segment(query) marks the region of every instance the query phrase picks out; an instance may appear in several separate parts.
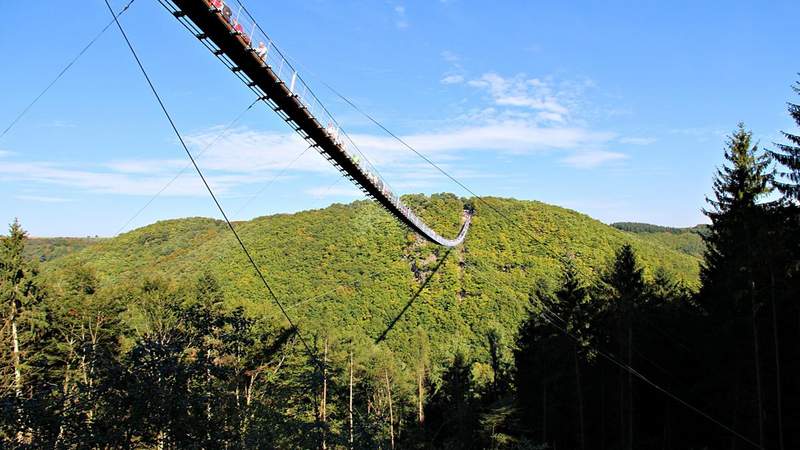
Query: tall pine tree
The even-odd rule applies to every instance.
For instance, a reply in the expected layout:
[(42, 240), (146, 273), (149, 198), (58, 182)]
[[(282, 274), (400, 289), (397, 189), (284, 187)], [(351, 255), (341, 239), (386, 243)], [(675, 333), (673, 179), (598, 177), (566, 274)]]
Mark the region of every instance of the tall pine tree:
[(34, 411), (42, 403), (33, 398), (36, 391), (37, 377), (40, 372), (37, 368), (40, 362), (35, 359), (40, 353), (36, 351), (41, 344), (41, 337), (46, 324), (41, 306), (43, 294), (39, 286), (36, 268), (26, 262), (23, 253), (27, 236), (18, 221), (14, 220), (9, 229), (9, 235), (0, 237), (0, 294), (2, 322), (2, 356), (4, 369), (0, 374), (2, 378), (0, 387), (4, 408), (12, 404), (10, 410), (0, 411), (0, 436), (11, 437), (19, 444), (29, 444), (33, 436), (31, 423), (41, 416)]
[[(800, 135), (793, 134), (785, 131), (782, 133), (789, 143), (784, 144), (776, 143), (777, 149), (768, 152), (784, 169), (779, 171), (779, 178), (774, 180), (773, 184), (784, 196), (788, 200), (796, 203), (800, 203)], [(788, 110), (790, 115), (798, 126), (800, 126), (800, 105), (788, 102)], [(792, 87), (796, 93), (800, 95), (800, 80)]]
[[(605, 311), (609, 343), (616, 342), (618, 355), (628, 367), (633, 367), (634, 341), (634, 317), (645, 302), (645, 285), (643, 271), (638, 262), (634, 251), (630, 244), (625, 244), (618, 250), (610, 272), (603, 277), (603, 281), (608, 291)], [(624, 449), (632, 449), (637, 447), (635, 443), (636, 417), (634, 408), (635, 398), (633, 386), (633, 374), (628, 370), (620, 369), (618, 373), (619, 391), (620, 446)]]
[[(702, 288), (700, 294), (702, 305), (710, 314), (713, 323), (708, 341), (715, 343), (715, 353), (725, 352), (732, 356), (720, 361), (728, 375), (717, 382), (730, 388), (720, 402), (734, 401), (729, 410), (742, 411), (741, 419), (753, 434), (758, 433), (761, 446), (765, 444), (764, 413), (764, 395), (759, 317), (763, 304), (758, 292), (764, 288), (759, 272), (761, 265), (756, 238), (765, 227), (767, 210), (762, 200), (770, 191), (772, 176), (769, 156), (752, 144), (752, 134), (740, 123), (736, 131), (729, 137), (724, 155), (726, 162), (717, 172), (713, 185), (714, 199), (706, 199), (712, 208), (703, 212), (712, 220), (708, 234), (704, 237), (707, 247), (701, 273)], [(752, 353), (741, 350), (750, 347)]]

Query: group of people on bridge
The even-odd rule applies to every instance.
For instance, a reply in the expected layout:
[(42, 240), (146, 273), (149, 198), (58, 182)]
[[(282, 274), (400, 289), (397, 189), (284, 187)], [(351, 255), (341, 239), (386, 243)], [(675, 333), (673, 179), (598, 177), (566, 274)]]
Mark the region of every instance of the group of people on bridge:
[[(342, 137), (339, 128), (334, 126), (330, 121), (325, 129), (329, 137), (366, 177), (373, 186), (377, 187), (384, 197), (390, 200), (401, 212), (405, 216), (426, 233), (434, 232), (426, 225), (407, 207), (403, 204), (398, 196), (392, 192), (388, 185), (378, 176), (362, 166), (359, 156), (348, 152), (346, 143)], [(230, 27), (232, 33), (240, 37), (246, 47), (253, 52), (266, 64), (269, 47), (262, 41), (256, 47), (252, 47), (252, 37), (248, 35), (240, 21), (241, 5), (234, 16), (232, 8), (223, 0), (206, 0), (210, 6), (212, 10), (220, 14)]]
[[(230, 25), (232, 32), (241, 37), (241, 38), (247, 46), (251, 46), (251, 37), (245, 30), (240, 20), (241, 5), (235, 17), (232, 8), (223, 0), (209, 0), (209, 3), (212, 9), (220, 13), (224, 20)], [(268, 50), (268, 46), (262, 41), (253, 49), (262, 61), (266, 61)]]

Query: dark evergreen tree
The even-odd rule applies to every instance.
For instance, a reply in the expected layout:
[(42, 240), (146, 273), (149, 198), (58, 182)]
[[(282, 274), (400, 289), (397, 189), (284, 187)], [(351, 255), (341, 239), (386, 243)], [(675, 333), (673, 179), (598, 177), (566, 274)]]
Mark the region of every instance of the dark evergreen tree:
[(457, 351), (449, 367), (442, 376), (441, 385), (434, 395), (426, 413), (427, 427), (431, 432), (431, 441), (435, 446), (443, 448), (476, 448), (479, 444), (477, 440), (478, 416), (477, 406), (474, 401), (471, 374), (471, 363), (462, 351)]
[(764, 284), (761, 272), (765, 255), (758, 240), (768, 225), (767, 208), (761, 201), (770, 191), (771, 176), (769, 156), (751, 144), (751, 133), (741, 124), (729, 138), (725, 152), (725, 165), (718, 170), (714, 182), (714, 199), (707, 199), (712, 208), (704, 211), (711, 220), (708, 234), (704, 236), (707, 248), (701, 272), (702, 287), (700, 294), (701, 305), (710, 315), (709, 331), (712, 335), (701, 342), (709, 345), (709, 356), (720, 355), (722, 359), (714, 361), (725, 375), (723, 379), (713, 381), (724, 384), (728, 389), (717, 390), (718, 405), (729, 405), (719, 411), (737, 411), (741, 415), (734, 420), (742, 424), (742, 428), (759, 437), (759, 443), (765, 446), (765, 394), (762, 369), (763, 335), (759, 325), (762, 313)]
[[(635, 367), (634, 350), (636, 337), (635, 320), (646, 303), (644, 276), (633, 249), (630, 244), (625, 244), (618, 250), (610, 271), (603, 276), (603, 287), (605, 300), (604, 317), (607, 348), (613, 348), (617, 358), (628, 367)], [(635, 430), (639, 427), (635, 420), (638, 416), (635, 411), (636, 395), (633, 374), (624, 368), (617, 368), (618, 382), (618, 402), (617, 417), (619, 421), (619, 446), (624, 449), (637, 448)]]
[(0, 423), (0, 437), (19, 445), (32, 443), (37, 429), (48, 425), (49, 415), (42, 412), (47, 406), (46, 397), (38, 387), (43, 383), (41, 376), (43, 336), (46, 332), (48, 324), (42, 304), (44, 296), (38, 277), (38, 270), (24, 259), (24, 252), (27, 235), (16, 219), (9, 227), (9, 235), (0, 237), (0, 313), (2, 317), (2, 370), (0, 374), (0, 403), (2, 407)]
[[(776, 143), (776, 149), (768, 153), (784, 168), (778, 172), (779, 177), (773, 181), (774, 186), (784, 195), (787, 200), (792, 201), (796, 204), (800, 203), (800, 135), (784, 131), (782, 133), (789, 143)], [(788, 112), (797, 125), (800, 126), (800, 105), (788, 102)], [(792, 88), (798, 94), (800, 94), (800, 80)]]
[(586, 448), (589, 442), (588, 435), (585, 380), (594, 338), (591, 324), (597, 313), (589, 299), (588, 292), (581, 280), (573, 260), (568, 260), (565, 265), (561, 283), (554, 295), (539, 293), (534, 295), (529, 316), (520, 328), (515, 355), (516, 370), (515, 384), (522, 428), (532, 441), (546, 443), (559, 447)]

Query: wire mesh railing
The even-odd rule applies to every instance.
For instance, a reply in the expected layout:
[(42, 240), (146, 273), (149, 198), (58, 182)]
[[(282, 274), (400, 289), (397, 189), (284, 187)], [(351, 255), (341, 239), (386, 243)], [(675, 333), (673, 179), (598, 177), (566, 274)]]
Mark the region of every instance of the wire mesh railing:
[(449, 239), (442, 237), (421, 220), (411, 209), (404, 204), (392, 188), (380, 175), (377, 169), (362, 152), (316, 95), (289, 60), (280, 50), (239, 0), (198, 0), (205, 3), (211, 12), (219, 15), (227, 24), (231, 33), (236, 37), (245, 49), (259, 59), (263, 67), (271, 72), (286, 88), (307, 112), (317, 127), (321, 128), (358, 170), (392, 205), (424, 234), (436, 242), (449, 247), (459, 244), (466, 233), (469, 223), (465, 224), (457, 238)]

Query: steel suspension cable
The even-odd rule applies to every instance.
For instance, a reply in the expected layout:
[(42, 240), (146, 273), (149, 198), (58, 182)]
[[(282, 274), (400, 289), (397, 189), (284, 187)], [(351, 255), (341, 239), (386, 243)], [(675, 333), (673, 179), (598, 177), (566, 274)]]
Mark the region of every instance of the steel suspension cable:
[[(492, 205), (463, 183), (450, 174), (430, 159), (387, 128), (373, 117), (364, 111), (349, 99), (323, 81), (320, 81), (332, 92), (388, 134), (462, 188), (468, 192), (492, 210), (532, 239), (546, 248), (544, 243), (525, 229), (512, 219)], [(649, 379), (628, 365), (617, 360), (614, 356), (599, 349), (594, 349), (600, 354), (613, 363), (679, 403), (716, 424), (737, 437), (757, 448), (761, 448), (758, 444), (696, 407), (673, 394)], [(580, 339), (566, 328), (562, 328), (549, 319), (546, 315), (542, 315), (547, 321), (573, 339), (580, 343)], [(539, 302), (541, 307), (565, 324), (563, 319), (547, 307), (543, 302)], [(248, 16), (252, 17), (240, 0), (236, 0)], [(257, 25), (261, 32), (267, 34)], [(556, 259), (563, 260), (561, 255)]]
[(17, 123), (56, 83), (94, 44), (115, 22), (115, 20), (127, 11), (135, 0), (131, 0), (116, 14), (112, 13), (113, 19), (106, 24), (78, 53), (56, 76), (12, 121), (0, 134), (0, 138), (4, 137)]
[[(356, 151), (364, 160), (365, 162), (378, 177), (394, 191), (389, 183), (382, 177), (380, 172), (365, 154), (361, 150), (348, 133), (343, 128), (331, 112), (319, 98), (316, 94), (305, 82), (301, 76), (297, 76), (301, 83), (305, 84), (311, 96), (320, 106), (327, 116), (336, 126)], [(269, 38), (272, 46), (277, 51), (279, 56), (288, 63), (289, 67), (297, 73), (297, 71), (292, 64), (298, 64), (296, 60), (285, 55), (269, 37), (269, 34), (263, 29), (259, 23), (242, 2), (241, 0), (235, 0), (242, 12), (244, 12), (263, 36)], [(308, 72), (313, 75), (313, 72), (309, 70)]]
[[(170, 186), (191, 167), (191, 163), (186, 165), (176, 174), (158, 191), (133, 215), (118, 229), (115, 235), (118, 235), (145, 210)], [(209, 149), (224, 136), (226, 132), (234, 126), (244, 115), (248, 111), (261, 99), (256, 99), (224, 128), (214, 139), (197, 153), (196, 158), (199, 158)]]
[(249, 198), (234, 212), (234, 216), (238, 216), (247, 206), (265, 191), (292, 166), (311, 148), (315, 147), (315, 145), (309, 145), (293, 159), (288, 163), (261, 188)]
[[(523, 232), (527, 236), (541, 245), (549, 251), (546, 247), (545, 243), (526, 229), (475, 192), (462, 182), (446, 171), (428, 157), (416, 149), (403, 139), (394, 133), (371, 115), (366, 112), (348, 98), (335, 89), (324, 81), (320, 80), (328, 89), (358, 112), (408, 149), (424, 160), (438, 171), (455, 183), (508, 222)], [(556, 258), (563, 261), (563, 255), (557, 255), (553, 252), (551, 252)]]
[(293, 64), (303, 68), (303, 70), (310, 74), (328, 90), (391, 137), (396, 140), (456, 184), (488, 207), (502, 218), (520, 230), (530, 238), (539, 244), (556, 259), (563, 262), (565, 256), (557, 254), (548, 248), (545, 243), (498, 209), (483, 197), (477, 194), (465, 184), (450, 174), (424, 154), (417, 150), (406, 141), (390, 130), (380, 122), (335, 88), (306, 66), (295, 59), (291, 59)]
[[(741, 440), (757, 448), (762, 449), (760, 445), (704, 411), (674, 394), (655, 382), (651, 380), (629, 365), (621, 361), (609, 352), (604, 351), (596, 346), (589, 344), (591, 348), (610, 362), (639, 379), (643, 382), (667, 396), (699, 415), (705, 418)], [(567, 322), (548, 306), (545, 302), (536, 297), (536, 303), (543, 309), (545, 313), (541, 315), (549, 324), (570, 338), (576, 341), (577, 344), (582, 344), (581, 339), (568, 329)], [(490, 277), (483, 277), (483, 281), (496, 288), (500, 289), (499, 285), (494, 284)], [(554, 318), (564, 326), (561, 326), (548, 316), (548, 315)]]
[(112, 16), (134, 59), (164, 115), (207, 190), (249, 262), (268, 293), (298, 337), (317, 367), (321, 369), (321, 364), (303, 336), (299, 331), (299, 329), (276, 295), (246, 246), (228, 217), (193, 156), (165, 105), (161, 97), (149, 76), (125, 31), (118, 19), (114, 14), (108, 0), (103, 0)]

